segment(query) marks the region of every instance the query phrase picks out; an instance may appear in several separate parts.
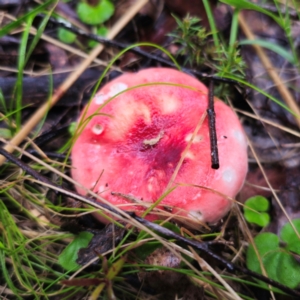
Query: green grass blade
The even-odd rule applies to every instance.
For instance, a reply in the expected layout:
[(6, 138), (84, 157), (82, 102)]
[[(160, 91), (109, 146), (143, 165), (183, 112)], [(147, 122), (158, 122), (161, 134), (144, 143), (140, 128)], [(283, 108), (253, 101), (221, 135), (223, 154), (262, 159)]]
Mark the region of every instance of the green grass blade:
[[(55, 5), (45, 16), (40, 25), (27, 51), (26, 57), (25, 60), (25, 65), (26, 65), (32, 53), (36, 47), (44, 31), (50, 17), (55, 7)], [(35, 15), (31, 16), (34, 17), (35, 17)]]
[(286, 60), (292, 64), (296, 64), (296, 62), (292, 54), (288, 51), (282, 47), (273, 43), (274, 42), (269, 42), (264, 40), (258, 39), (254, 39), (256, 40), (243, 40), (239, 42), (239, 45), (258, 45), (274, 52), (286, 59)]
[(218, 35), (218, 31), (216, 25), (214, 17), (208, 0), (203, 0), (203, 4), (205, 8), (209, 23), (211, 29), (214, 42), (215, 46), (218, 51), (220, 50), (220, 44)]
[(233, 6), (238, 9), (243, 9), (254, 10), (262, 13), (269, 16), (270, 17), (276, 21), (279, 26), (284, 27), (284, 25), (281, 19), (279, 18), (273, 13), (265, 9), (264, 9), (257, 5), (251, 2), (249, 2), (245, 0), (220, 0), (220, 2)]
[(230, 49), (230, 53), (234, 52), (233, 51), (234, 46), (237, 40), (238, 30), (238, 18), (240, 11), (239, 9), (235, 9), (233, 13), (231, 27), (230, 36), (229, 45)]
[(43, 12), (48, 6), (55, 2), (57, 2), (57, 0), (50, 0), (45, 3), (34, 9), (28, 13), (23, 16), (18, 18), (17, 20), (12, 22), (0, 29), (0, 37), (2, 37), (8, 34), (13, 30), (17, 28), (23, 24), (29, 18), (38, 14), (39, 13)]
[(27, 45), (29, 36), (30, 28), (34, 18), (33, 14), (32, 16), (29, 17), (27, 21), (26, 26), (21, 39), (21, 43), (19, 51), (18, 62), (18, 72), (17, 79), (15, 87), (15, 93), (16, 105), (17, 109), (15, 118), (16, 125), (16, 129), (19, 130), (21, 126), (21, 112), (22, 102), (23, 80), (23, 71), (25, 66), (26, 52)]

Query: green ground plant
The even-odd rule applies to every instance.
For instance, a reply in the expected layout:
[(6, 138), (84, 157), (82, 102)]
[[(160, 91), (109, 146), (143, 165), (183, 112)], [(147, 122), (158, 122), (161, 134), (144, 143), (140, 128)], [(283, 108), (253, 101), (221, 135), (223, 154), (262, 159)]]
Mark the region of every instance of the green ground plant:
[[(300, 266), (298, 260), (300, 253), (299, 232), (300, 234), (300, 219), (296, 219), (292, 221), (297, 231), (296, 233), (290, 223), (285, 224), (280, 233), (280, 238), (275, 234), (268, 232), (258, 234), (254, 239), (254, 245), (250, 245), (247, 251), (247, 265), (250, 270), (263, 274), (262, 269), (264, 269), (270, 278), (294, 289), (300, 286)], [(265, 283), (260, 282), (261, 285), (267, 288)], [(278, 288), (273, 290), (278, 292)]]
[[(92, 26), (92, 33), (105, 37), (107, 34), (108, 30), (104, 23), (111, 18), (114, 13), (115, 8), (113, 3), (109, 0), (99, 0), (97, 4), (93, 5), (89, 4), (86, 0), (80, 0), (77, 5), (76, 10), (78, 17), (84, 24)], [(76, 41), (77, 35), (64, 28), (58, 28), (58, 37), (62, 42), (71, 44)], [(94, 47), (97, 43), (93, 41), (89, 41), (89, 46)]]
[(270, 221), (270, 216), (268, 212), (269, 208), (269, 202), (265, 197), (261, 196), (258, 195), (250, 198), (245, 202), (244, 207), (244, 215), (247, 222), (255, 224), (261, 227), (264, 227), (268, 225)]

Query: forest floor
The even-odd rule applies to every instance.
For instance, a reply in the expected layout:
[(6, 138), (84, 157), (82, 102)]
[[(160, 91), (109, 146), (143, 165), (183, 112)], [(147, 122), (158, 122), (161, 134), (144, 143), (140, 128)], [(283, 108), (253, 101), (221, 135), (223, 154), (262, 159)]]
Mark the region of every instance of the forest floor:
[[(300, 25), (297, 1), (191, 0), (82, 0), (58, 1), (0, 0), (0, 143), (0, 295), (1, 299), (268, 299), (300, 299), (300, 142), (299, 39)], [(238, 116), (248, 139), (248, 173), (243, 187), (234, 201), (232, 210), (217, 223), (212, 224), (181, 222), (171, 217), (167, 221), (151, 222), (133, 214), (125, 215), (95, 201), (97, 195), (83, 196), (76, 193), (75, 182), (70, 178), (71, 160), (70, 153), (76, 134), (76, 123), (82, 110), (99, 87), (126, 72), (136, 72), (151, 67), (179, 68), (208, 85), (214, 81), (214, 94), (232, 108)], [(109, 225), (102, 224), (90, 214), (96, 210), (109, 211), (116, 217)]]

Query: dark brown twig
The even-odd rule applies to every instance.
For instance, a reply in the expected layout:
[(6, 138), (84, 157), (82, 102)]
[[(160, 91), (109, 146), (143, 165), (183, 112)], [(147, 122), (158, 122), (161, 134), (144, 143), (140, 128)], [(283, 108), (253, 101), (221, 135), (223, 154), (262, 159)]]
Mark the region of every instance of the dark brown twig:
[(209, 93), (208, 98), (209, 98), (207, 111), (209, 127), (210, 142), (211, 152), (211, 165), (212, 169), (218, 169), (219, 167), (219, 162), (218, 151), (217, 142), (216, 125), (216, 121), (214, 107), (214, 81), (211, 79), (209, 83)]

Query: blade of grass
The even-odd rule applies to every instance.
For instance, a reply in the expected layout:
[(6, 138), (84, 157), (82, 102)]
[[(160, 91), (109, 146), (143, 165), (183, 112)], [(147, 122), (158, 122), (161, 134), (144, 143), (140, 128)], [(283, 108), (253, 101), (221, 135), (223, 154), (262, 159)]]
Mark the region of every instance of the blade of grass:
[[(53, 8), (46, 14), (44, 19), (42, 21), (30, 45), (30, 46), (27, 51), (26, 56), (24, 63), (24, 65), (26, 65), (32, 53), (36, 47), (45, 29), (49, 19), (51, 16), (51, 15), (55, 8), (55, 6), (53, 6)], [(33, 19), (35, 16), (37, 15), (33, 15)], [(30, 28), (31, 30), (31, 27)]]
[(16, 107), (17, 107), (15, 119), (16, 127), (17, 132), (20, 129), (21, 125), (22, 100), (23, 82), (23, 71), (25, 66), (26, 54), (27, 42), (28, 44), (29, 31), (35, 15), (31, 15), (27, 20), (26, 26), (22, 36), (21, 41), (19, 52), (18, 61), (18, 72), (15, 90)]
[(280, 26), (283, 28), (284, 26), (280, 18), (279, 18), (274, 14), (268, 10), (265, 9), (259, 6), (254, 3), (248, 1), (242, 0), (220, 0), (220, 2), (227, 4), (236, 8), (241, 9), (254, 10), (262, 13), (270, 17), (275, 20), (278, 24)]
[(0, 37), (2, 37), (6, 35), (12, 31), (13, 30), (20, 26), (29, 18), (38, 14), (39, 13), (43, 12), (48, 6), (55, 2), (58, 2), (58, 0), (49, 0), (49, 1), (32, 10), (28, 13), (21, 17), (19, 17), (16, 21), (12, 22), (0, 29)]
[[(89, 55), (80, 50), (73, 47), (72, 46), (59, 41), (54, 38), (50, 37), (50, 36), (43, 33), (41, 36), (41, 39), (50, 43), (54, 45), (80, 57), (87, 58)], [(101, 59), (96, 58), (92, 61), (95, 63), (99, 65), (106, 65), (106, 62), (101, 60)], [(37, 29), (33, 27), (32, 27), (30, 32), (31, 34), (35, 34), (37, 33)], [(8, 19), (13, 20), (17, 20), (11, 15), (7, 14), (5, 15)]]
[(282, 47), (273, 43), (263, 40), (259, 39), (255, 39), (253, 40), (243, 40), (239, 42), (239, 45), (258, 45), (267, 49), (275, 52), (279, 55), (286, 59), (286, 60), (292, 64), (296, 64), (296, 62), (292, 54), (286, 50)]
[(232, 53), (234, 49), (234, 46), (237, 40), (238, 30), (238, 21), (239, 9), (235, 9), (233, 13), (231, 26), (230, 35), (229, 45), (230, 49), (230, 53)]
[(216, 26), (214, 17), (208, 0), (203, 0), (203, 4), (205, 8), (208, 19), (212, 34), (215, 46), (218, 53), (221, 49), (220, 48), (220, 44), (218, 35), (218, 31)]

